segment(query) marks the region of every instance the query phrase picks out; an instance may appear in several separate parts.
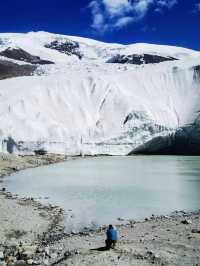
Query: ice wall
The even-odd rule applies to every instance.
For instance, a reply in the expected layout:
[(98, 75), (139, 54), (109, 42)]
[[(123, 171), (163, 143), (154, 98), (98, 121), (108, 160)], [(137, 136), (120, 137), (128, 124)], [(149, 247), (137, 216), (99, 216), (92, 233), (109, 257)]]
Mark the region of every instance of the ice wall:
[(1, 111), (1, 128), (4, 138), (11, 136), (20, 145), (20, 149), (26, 151), (42, 148), (52, 152), (73, 154), (86, 153), (94, 153), (123, 154), (132, 148), (156, 136), (165, 134), (193, 121), (197, 110), (200, 96), (200, 91), (194, 80), (194, 72), (192, 68), (186, 69), (170, 68), (167, 72), (156, 67), (152, 67), (120, 73), (116, 75), (78, 75), (72, 72), (68, 75), (54, 75), (39, 77), (25, 77), (1, 81), (0, 91)]

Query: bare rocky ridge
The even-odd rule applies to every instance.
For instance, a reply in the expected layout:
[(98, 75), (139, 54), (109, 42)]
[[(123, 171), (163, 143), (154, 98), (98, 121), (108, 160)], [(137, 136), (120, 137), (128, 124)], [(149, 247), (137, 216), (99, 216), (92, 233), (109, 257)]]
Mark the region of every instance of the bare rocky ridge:
[(37, 67), (32, 65), (28, 65), (28, 64), (21, 65), (8, 61), (0, 59), (0, 80), (10, 78), (22, 76), (29, 76), (33, 75), (33, 74)]
[(45, 65), (46, 64), (54, 64), (54, 62), (47, 60), (43, 60), (38, 56), (36, 56), (32, 55), (20, 48), (7, 48), (7, 49), (1, 52), (0, 51), (0, 55), (8, 58), (25, 62), (33, 64)]
[(129, 55), (119, 55), (121, 54), (117, 55), (108, 60), (107, 63), (111, 63), (126, 64), (133, 64), (137, 65), (148, 64), (159, 63), (167, 61), (173, 61), (178, 59), (171, 57), (165, 57), (156, 55), (146, 54), (141, 55), (137, 54)]
[(70, 40), (63, 41), (57, 40), (54, 41), (50, 43), (45, 45), (46, 48), (48, 48), (59, 51), (60, 52), (70, 56), (72, 55), (76, 55), (79, 59), (82, 59), (82, 55), (79, 50), (79, 44)]

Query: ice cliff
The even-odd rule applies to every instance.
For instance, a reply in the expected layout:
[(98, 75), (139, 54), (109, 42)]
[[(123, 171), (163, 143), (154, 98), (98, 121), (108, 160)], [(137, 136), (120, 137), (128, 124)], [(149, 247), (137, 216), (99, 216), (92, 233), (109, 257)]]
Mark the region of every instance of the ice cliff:
[(44, 32), (32, 32), (25, 34), (0, 34), (0, 151), (6, 151), (24, 154), (29, 154), (39, 150), (43, 150), (53, 153), (63, 153), (72, 155), (85, 154), (107, 154), (124, 155), (157, 137), (170, 135), (190, 124), (196, 123), (199, 109), (200, 95), (200, 76), (199, 72), (200, 58), (200, 52), (183, 48), (145, 44), (122, 45), (118, 44), (108, 44), (88, 39), (76, 37), (57, 35)]

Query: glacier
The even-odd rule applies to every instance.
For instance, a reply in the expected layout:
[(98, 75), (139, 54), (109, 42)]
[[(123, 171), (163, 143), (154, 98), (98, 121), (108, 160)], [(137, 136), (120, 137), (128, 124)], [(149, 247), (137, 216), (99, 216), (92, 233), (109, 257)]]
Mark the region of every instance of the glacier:
[[(174, 133), (181, 128), (193, 123), (198, 119), (200, 96), (200, 81), (198, 68), (200, 64), (200, 52), (178, 47), (147, 44), (137, 44), (125, 45), (104, 43), (97, 41), (79, 37), (59, 35), (45, 32), (31, 32), (26, 34), (0, 33), (0, 152), (9, 152), (19, 154), (32, 154), (38, 150), (44, 150), (50, 153), (73, 155), (97, 155), (101, 154), (116, 155), (124, 155), (155, 138), (169, 135)], [(12, 75), (1, 77), (1, 68), (10, 63), (17, 67)], [(34, 67), (32, 72), (27, 74), (19, 73), (18, 68), (23, 67)], [(113, 62), (111, 58), (123, 58), (123, 62)], [(15, 51), (8, 56), (7, 57), (5, 51)], [(26, 56), (16, 56), (17, 51)], [(144, 62), (144, 58), (150, 58), (149, 63)], [(140, 60), (138, 64), (134, 64), (135, 59)], [(28, 58), (37, 59), (32, 63)], [(126, 62), (125, 58), (132, 59)], [(158, 62), (160, 57), (162, 61)]]

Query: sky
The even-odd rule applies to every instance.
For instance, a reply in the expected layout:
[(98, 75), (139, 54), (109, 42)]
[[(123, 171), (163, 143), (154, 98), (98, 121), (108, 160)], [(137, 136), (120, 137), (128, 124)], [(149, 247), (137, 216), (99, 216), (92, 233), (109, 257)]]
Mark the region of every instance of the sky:
[(96, 39), (101, 41), (127, 44), (140, 42), (181, 46), (190, 48), (200, 50), (200, 0), (1, 0), (0, 9), (0, 32), (16, 32), (23, 33), (31, 31), (45, 31), (69, 35), (79, 36)]

